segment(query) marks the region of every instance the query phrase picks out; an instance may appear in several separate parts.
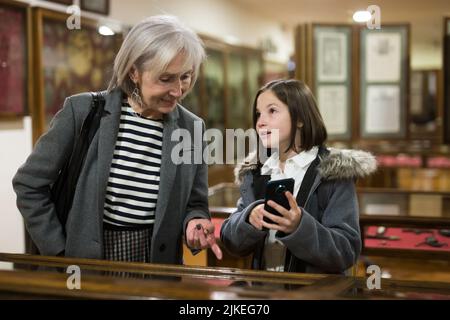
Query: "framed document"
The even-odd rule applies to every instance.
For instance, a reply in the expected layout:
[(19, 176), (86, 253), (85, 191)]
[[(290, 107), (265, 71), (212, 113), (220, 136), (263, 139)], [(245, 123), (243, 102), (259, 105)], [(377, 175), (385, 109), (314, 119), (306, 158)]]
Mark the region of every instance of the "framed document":
[(347, 77), (347, 34), (340, 32), (336, 32), (327, 31), (323, 32), (317, 32), (317, 69), (317, 82), (341, 82), (346, 81)]
[(347, 110), (348, 104), (347, 98), (348, 96), (347, 87), (344, 85), (320, 85), (317, 90), (318, 94), (317, 96), (319, 108), (329, 134), (335, 136), (341, 136), (346, 137), (350, 134), (348, 125), (350, 112)]
[(364, 111), (365, 124), (363, 129), (366, 134), (384, 134), (388, 133), (397, 134), (403, 130), (401, 120), (400, 87), (397, 85), (372, 85), (367, 86), (366, 97), (366, 107)]
[(406, 138), (408, 113), (407, 97), (410, 85), (409, 80), (409, 57), (408, 53), (409, 25), (383, 25), (382, 30), (372, 30), (365, 28), (360, 28), (360, 55), (361, 59), (360, 90), (360, 133), (362, 138), (375, 138), (379, 139), (394, 138)]
[(400, 81), (401, 75), (401, 63), (402, 59), (401, 50), (401, 34), (392, 32), (388, 32), (384, 33), (371, 33), (367, 34), (365, 46), (365, 61), (367, 62), (366, 77), (366, 82), (396, 82)]
[(352, 91), (351, 73), (352, 33), (352, 28), (348, 25), (335, 25), (313, 24), (313, 51), (314, 86), (313, 90), (318, 100), (318, 106), (327, 128), (329, 140), (349, 140), (352, 134), (351, 129), (352, 124), (351, 117), (352, 101), (351, 97)]
[(28, 113), (27, 108), (29, 101), (28, 89), (30, 89), (28, 67), (29, 69), (29, 60), (28, 31), (27, 33), (28, 20), (27, 5), (16, 5), (12, 2), (4, 3), (0, 2), (0, 80), (0, 91), (2, 94), (0, 101), (0, 119), (20, 117)]

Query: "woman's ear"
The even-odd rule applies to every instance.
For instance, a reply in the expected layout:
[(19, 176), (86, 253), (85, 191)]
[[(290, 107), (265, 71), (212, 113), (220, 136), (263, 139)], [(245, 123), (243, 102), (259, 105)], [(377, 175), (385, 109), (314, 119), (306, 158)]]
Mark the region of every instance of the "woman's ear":
[(136, 84), (138, 82), (139, 78), (139, 73), (136, 67), (133, 65), (129, 72), (129, 76), (132, 81)]
[(298, 122), (297, 124), (297, 128), (302, 128), (303, 127), (303, 123), (302, 122)]

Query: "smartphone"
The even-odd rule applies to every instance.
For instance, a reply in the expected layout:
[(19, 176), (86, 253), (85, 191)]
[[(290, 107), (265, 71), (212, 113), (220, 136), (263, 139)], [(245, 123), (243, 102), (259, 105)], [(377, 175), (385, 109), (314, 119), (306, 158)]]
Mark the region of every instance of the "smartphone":
[[(293, 194), (295, 180), (292, 178), (287, 178), (289, 179), (274, 180), (267, 182), (266, 187), (265, 199), (264, 210), (265, 210), (275, 215), (281, 216), (281, 214), (273, 208), (267, 204), (269, 200), (271, 200), (289, 210), (290, 208), (289, 202), (285, 194), (286, 190)], [(264, 217), (264, 221), (268, 223), (275, 223), (267, 217)]]

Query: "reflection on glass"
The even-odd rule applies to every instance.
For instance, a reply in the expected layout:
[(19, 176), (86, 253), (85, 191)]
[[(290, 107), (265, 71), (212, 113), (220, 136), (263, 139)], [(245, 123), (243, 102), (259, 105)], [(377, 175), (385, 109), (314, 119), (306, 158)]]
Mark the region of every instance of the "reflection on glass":
[(249, 100), (249, 104), (247, 107), (247, 114), (249, 121), (250, 126), (252, 126), (253, 120), (252, 106), (257, 92), (261, 86), (260, 80), (262, 73), (262, 67), (261, 62), (259, 56), (251, 56), (248, 60), (248, 71), (249, 75), (248, 79), (249, 93), (250, 98)]
[(224, 76), (223, 57), (222, 53), (214, 50), (207, 50), (208, 57), (204, 65), (204, 76), (206, 96), (206, 103), (207, 115), (206, 124), (207, 128), (217, 128), (223, 130), (224, 128), (224, 99), (223, 95), (224, 89)]
[(181, 101), (181, 105), (201, 118), (202, 116), (200, 101), (200, 80), (199, 78), (189, 94)]
[(245, 77), (245, 62), (243, 56), (235, 53), (230, 53), (227, 73), (228, 77), (228, 104), (229, 106), (227, 115), (228, 117), (227, 121), (229, 128), (238, 128), (247, 129), (247, 115), (246, 92), (245, 88), (246, 84)]
[(344, 293), (341, 297), (364, 299), (368, 298), (389, 299), (397, 299), (430, 300), (450, 300), (450, 295), (443, 290), (436, 288), (431, 289), (429, 288), (424, 288), (423, 290), (417, 289), (409, 289), (394, 287), (390, 287), (386, 289), (382, 288), (378, 290), (371, 290), (362, 286), (357, 288), (353, 288)]
[(270, 281), (259, 281), (241, 280), (237, 280), (229, 279), (228, 277), (212, 279), (209, 279), (203, 276), (197, 276), (184, 276), (181, 282), (190, 283), (205, 283), (205, 284), (223, 287), (235, 287), (249, 289), (254, 289), (260, 292), (271, 292), (274, 290), (287, 290), (289, 291), (298, 290), (306, 286), (305, 284), (291, 283), (287, 281), (273, 281), (275, 277)]
[(411, 96), (410, 108), (411, 120), (410, 129), (413, 136), (419, 138), (424, 138), (425, 133), (430, 139), (433, 135), (438, 135), (437, 128), (438, 122), (437, 115), (437, 81), (438, 77), (437, 70), (416, 70), (411, 72), (410, 88)]

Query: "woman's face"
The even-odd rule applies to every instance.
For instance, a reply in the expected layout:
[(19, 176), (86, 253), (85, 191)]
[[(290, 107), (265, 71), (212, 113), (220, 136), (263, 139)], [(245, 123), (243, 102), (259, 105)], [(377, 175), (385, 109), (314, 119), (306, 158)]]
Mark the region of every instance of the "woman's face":
[(278, 148), (284, 151), (289, 146), (291, 137), (291, 117), (289, 111), (288, 106), (278, 99), (274, 93), (270, 90), (267, 90), (260, 94), (257, 99), (256, 112), (257, 117), (256, 128), (258, 134), (264, 147), (267, 148)]
[(142, 114), (145, 115), (160, 116), (171, 112), (179, 101), (190, 87), (192, 79), (193, 68), (187, 70), (183, 69), (185, 62), (185, 56), (180, 53), (171, 61), (167, 68), (162, 74), (158, 75), (153, 74), (151, 71), (145, 71), (140, 73), (135, 69), (131, 76), (133, 80), (138, 82), (141, 92), (141, 97), (144, 104)]

